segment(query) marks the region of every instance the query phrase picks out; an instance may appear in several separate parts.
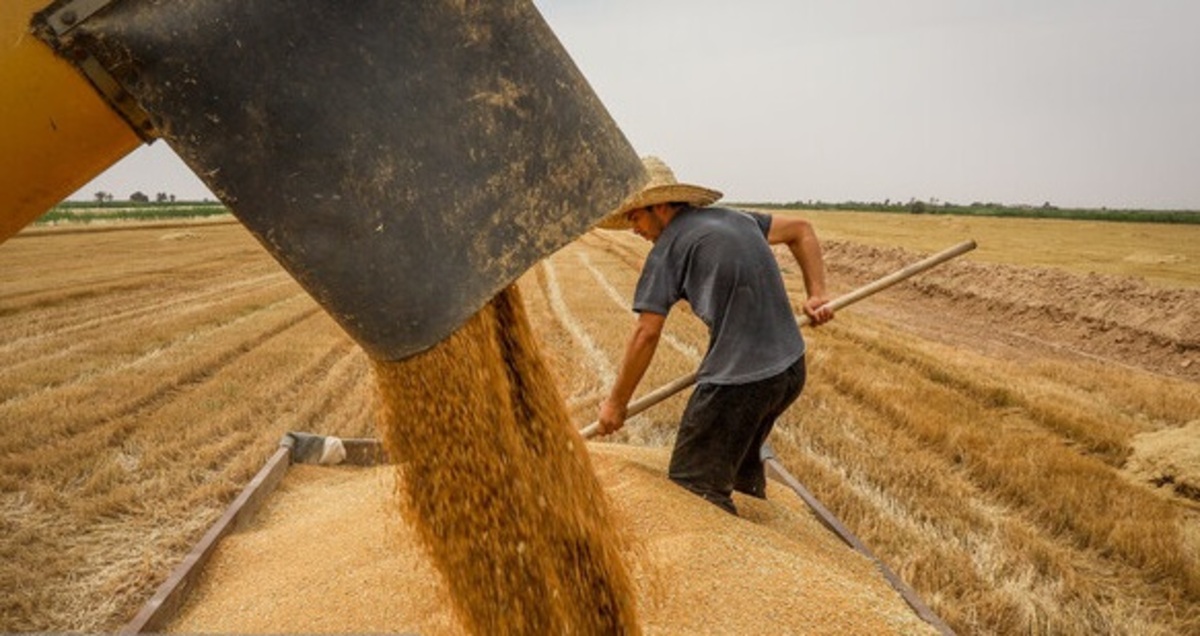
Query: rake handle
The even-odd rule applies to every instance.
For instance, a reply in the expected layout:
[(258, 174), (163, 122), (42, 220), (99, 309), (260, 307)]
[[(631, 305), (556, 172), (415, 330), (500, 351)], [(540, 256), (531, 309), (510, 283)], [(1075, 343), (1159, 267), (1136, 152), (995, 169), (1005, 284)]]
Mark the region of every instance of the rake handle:
[[(905, 280), (974, 249), (977, 245), (974, 240), (968, 240), (901, 269), (875, 281), (836, 298), (824, 305), (836, 311), (841, 309)], [(697, 373), (693, 372), (676, 379), (629, 403), (626, 414), (627, 418), (638, 414), (694, 384), (697, 378)], [(595, 437), (599, 431), (599, 422), (595, 421), (579, 431), (586, 440)], [(800, 327), (809, 324), (810, 320), (806, 313), (796, 318)]]

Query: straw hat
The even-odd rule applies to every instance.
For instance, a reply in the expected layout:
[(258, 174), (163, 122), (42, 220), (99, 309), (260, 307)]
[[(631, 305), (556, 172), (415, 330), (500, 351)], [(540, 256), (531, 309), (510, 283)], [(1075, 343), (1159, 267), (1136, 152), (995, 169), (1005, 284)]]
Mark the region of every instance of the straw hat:
[(632, 227), (625, 215), (630, 211), (663, 203), (679, 202), (701, 207), (714, 203), (723, 196), (721, 192), (694, 185), (678, 183), (671, 169), (660, 158), (649, 156), (642, 159), (643, 165), (650, 178), (643, 188), (626, 199), (612, 212), (598, 223), (596, 227), (615, 230), (628, 229)]

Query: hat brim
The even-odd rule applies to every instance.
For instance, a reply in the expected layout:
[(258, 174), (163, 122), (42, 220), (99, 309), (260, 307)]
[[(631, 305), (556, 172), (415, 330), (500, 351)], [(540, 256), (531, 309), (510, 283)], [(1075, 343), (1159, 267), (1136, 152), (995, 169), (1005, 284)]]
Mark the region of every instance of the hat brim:
[(718, 200), (723, 196), (721, 192), (695, 185), (677, 183), (650, 187), (636, 193), (627, 199), (611, 213), (596, 224), (597, 228), (613, 230), (631, 229), (632, 225), (626, 216), (630, 211), (663, 203), (685, 203), (698, 207), (710, 205)]

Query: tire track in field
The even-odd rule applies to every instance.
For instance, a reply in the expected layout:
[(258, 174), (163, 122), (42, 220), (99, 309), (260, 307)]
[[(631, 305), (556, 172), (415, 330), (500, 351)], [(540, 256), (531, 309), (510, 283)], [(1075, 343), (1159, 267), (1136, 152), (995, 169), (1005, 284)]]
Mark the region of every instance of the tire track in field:
[(594, 231), (586, 234), (581, 238), (584, 244), (611, 255), (620, 261), (629, 269), (635, 272), (640, 271), (644, 263), (648, 251), (631, 245), (619, 235)]
[[(52, 389), (33, 393), (20, 400), (13, 400), (0, 405), (0, 421), (19, 422), (25, 417), (35, 417), (28, 409), (40, 414), (44, 424), (38, 427), (42, 436), (53, 436), (64, 433), (70, 436), (83, 432), (107, 420), (124, 418), (162, 399), (180, 387), (203, 380), (262, 343), (300, 322), (321, 312), (308, 295), (301, 292), (257, 310), (198, 332), (182, 334), (168, 345), (151, 350), (133, 360), (98, 371), (82, 375)], [(199, 358), (195, 367), (161, 379), (146, 392), (128, 397), (125, 401), (106, 409), (101, 408), (56, 424), (45, 422), (47, 415), (58, 413), (53, 401), (65, 399), (89, 399), (91, 394), (98, 394), (100, 390), (86, 391), (86, 384), (100, 384), (104, 380), (147, 365), (153, 361), (189, 347), (202, 347), (205, 340), (223, 332), (234, 332), (241, 327), (248, 327), (261, 318), (258, 314), (282, 308), (289, 304), (306, 301), (311, 305), (267, 328), (255, 331), (234, 347), (227, 347), (215, 352), (202, 350), (194, 354)], [(18, 440), (6, 439), (0, 446), (0, 452), (9, 451)], [(41, 398), (50, 404), (26, 406)], [(71, 389), (77, 389), (81, 396), (71, 397)]]
[[(1189, 603), (1197, 594), (1200, 571), (1177, 547), (1184, 544), (1168, 503), (1128, 482), (1100, 458), (1063, 447), (1057, 435), (1038, 426), (1027, 414), (1012, 421), (997, 415), (994, 407), (956, 386), (910, 371), (872, 350), (870, 367), (876, 373), (908, 378), (904, 389), (914, 391), (921, 405), (908, 408), (890, 392), (872, 384), (868, 376), (840, 366), (825, 370), (837, 391), (855, 400), (858, 408), (874, 414), (917, 443), (944, 458), (989, 498), (1004, 502), (1038, 529), (1037, 535), (1062, 540), (1056, 545), (1101, 554), (1108, 565), (1139, 573), (1144, 583), (1174, 585)], [(936, 408), (942, 413), (955, 413), (954, 417), (944, 419), (921, 411), (925, 408)], [(1122, 538), (1136, 535), (1144, 538), (1136, 543)]]
[[(161, 320), (164, 313), (182, 305), (185, 309), (173, 315), (185, 315), (198, 312), (213, 306), (227, 303), (241, 296), (228, 294), (236, 291), (241, 292), (243, 288), (250, 287), (244, 294), (265, 290), (293, 282), (286, 273), (278, 272), (254, 278), (237, 280), (214, 288), (210, 288), (183, 295), (174, 295), (155, 302), (114, 312), (106, 312), (101, 308), (85, 308), (98, 316), (54, 329), (46, 329), (44, 325), (36, 333), (17, 338), (0, 345), (0, 355), (13, 356), (18, 355), (21, 349), (54, 339), (63, 340), (86, 330), (100, 328), (109, 325), (148, 317), (156, 321)], [(77, 344), (69, 348), (56, 350), (56, 354), (60, 355), (86, 345), (87, 341), (76, 339)], [(116, 302), (126, 306), (124, 299)], [(40, 356), (39, 360), (45, 360), (46, 356)]]
[[(576, 258), (615, 307), (622, 313), (628, 313), (630, 309), (627, 299), (605, 273), (603, 269), (595, 264), (587, 250), (599, 250), (602, 254), (613, 256), (602, 246), (588, 245), (583, 249), (576, 251)], [(690, 323), (668, 322), (660, 341), (666, 343), (666, 348), (679, 355), (685, 365), (696, 366), (703, 357), (699, 350), (685, 339), (678, 336), (677, 329), (690, 329)], [(641, 426), (635, 434), (631, 428), (623, 434), (640, 436), (640, 442), (650, 445), (660, 445), (664, 443), (663, 432), (653, 427)], [(598, 391), (576, 398), (573, 406), (577, 407), (587, 404), (600, 402), (607, 394), (609, 387), (601, 387)], [(648, 373), (647, 379), (654, 377), (665, 369), (662, 365), (667, 358), (660, 356), (660, 363), (655, 368), (659, 370)], [(639, 414), (630, 419), (632, 423), (642, 421), (646, 416)], [(636, 262), (631, 255), (628, 262)], [(652, 388), (645, 379), (646, 384), (645, 388)], [(618, 261), (627, 262), (617, 256)]]
[[(557, 320), (568, 332), (576, 344), (585, 354), (585, 359), (600, 383), (599, 387), (591, 387), (588, 392), (589, 396), (599, 391), (603, 391), (614, 384), (616, 379), (615, 367), (606, 354), (599, 349), (587, 331), (583, 329), (564, 301), (555, 266), (551, 257), (543, 260), (542, 265), (546, 280), (547, 296), (552, 312)], [(572, 401), (580, 398), (572, 396)]]
[[(586, 252), (580, 251), (576, 253), (579, 260), (610, 299), (619, 307), (623, 308), (627, 307), (625, 298), (599, 269), (594, 265)], [(692, 345), (681, 340), (668, 330), (664, 330), (662, 336), (664, 341), (674, 350), (690, 361), (698, 364), (702, 357), (700, 351)]]
[[(274, 288), (287, 285), (291, 280), (281, 280), (271, 284), (247, 290), (236, 295), (221, 295), (211, 302), (195, 303), (186, 301), (163, 303), (160, 307), (129, 312), (138, 318), (123, 324), (118, 320), (107, 321), (102, 319), (91, 321), (94, 328), (103, 329), (111, 324), (122, 326), (122, 331), (115, 336), (107, 332), (95, 338), (78, 337), (71, 340), (72, 345), (55, 348), (48, 354), (32, 356), (15, 362), (0, 373), (0, 377), (19, 378), (31, 368), (47, 366), (60, 359), (68, 359), (74, 354), (102, 345), (107, 341), (129, 339), (123, 334), (134, 333), (146, 323), (150, 326), (161, 326), (167, 323), (168, 318), (160, 313), (182, 304), (183, 310), (171, 314), (170, 319), (177, 322), (215, 307), (229, 306), (232, 314), (243, 299), (252, 295), (267, 292)], [(18, 390), (0, 399), (0, 406), (26, 398), (37, 393), (69, 386), (103, 371), (103, 368), (88, 367), (74, 376), (47, 382), (25, 390)], [(176, 332), (192, 334), (186, 337), (199, 337), (207, 333), (206, 329), (218, 328), (223, 324), (221, 315), (215, 315), (209, 320), (200, 322), (201, 326), (197, 327), (184, 323)], [(211, 295), (216, 296), (223, 291), (214, 291)], [(110, 357), (124, 357), (113, 354), (106, 354)], [(47, 342), (47, 346), (54, 346), (54, 342)]]
[[(207, 448), (213, 439), (241, 431), (253, 431), (256, 437), (246, 442), (267, 442), (262, 451), (267, 454), (274, 451), (273, 445), (286, 432), (295, 431), (327, 434), (332, 431), (314, 429), (312, 425), (321, 421), (321, 416), (331, 410), (332, 403), (354, 382), (361, 380), (361, 372), (367, 368), (364, 354), (347, 336), (332, 341), (319, 352), (315, 352), (302, 363), (279, 369), (273, 376), (259, 380), (266, 385), (251, 401), (240, 401), (215, 413), (220, 416), (192, 429), (185, 434), (172, 436), (164, 443), (154, 444), (152, 463), (164, 463), (164, 458), (179, 456), (180, 461), (205, 463), (211, 454)], [(179, 417), (173, 410), (188, 412), (195, 410), (195, 403), (204, 399), (205, 385), (220, 373), (228, 372), (237, 382), (246, 371), (238, 371), (230, 364), (198, 382), (183, 386), (169, 403), (140, 415), (151, 425), (155, 421), (173, 421)], [(268, 346), (287, 347), (288, 343), (279, 341), (285, 334), (281, 332), (272, 338), (275, 342), (270, 345), (265, 341), (254, 348), (255, 354)], [(222, 462), (210, 462), (213, 466)]]
[[(189, 261), (165, 267), (93, 277), (60, 285), (51, 289), (38, 289), (0, 294), (0, 316), (65, 305), (100, 296), (120, 296), (122, 292), (142, 290), (161, 280), (186, 280), (200, 276), (207, 278), (211, 272), (224, 273), (237, 266), (244, 265), (246, 259), (233, 255), (221, 255), (195, 258)], [(34, 299), (18, 304), (21, 299)]]
[(226, 280), (252, 280), (252, 275), (257, 274), (262, 278), (274, 275), (287, 276), (277, 269), (259, 268), (260, 272), (247, 272), (245, 267), (239, 267), (199, 272), (191, 272), (184, 276), (174, 277), (160, 276), (156, 273), (132, 273), (127, 276), (126, 281), (138, 281), (117, 289), (107, 288), (85, 298), (76, 298), (67, 302), (27, 307), (18, 312), (21, 320), (0, 322), (8, 342), (5, 347), (15, 346), (18, 341), (47, 332), (56, 331), (79, 321), (78, 315), (85, 312), (95, 314), (102, 321), (105, 317), (123, 315), (128, 312), (159, 305), (164, 297), (171, 299), (190, 294)]

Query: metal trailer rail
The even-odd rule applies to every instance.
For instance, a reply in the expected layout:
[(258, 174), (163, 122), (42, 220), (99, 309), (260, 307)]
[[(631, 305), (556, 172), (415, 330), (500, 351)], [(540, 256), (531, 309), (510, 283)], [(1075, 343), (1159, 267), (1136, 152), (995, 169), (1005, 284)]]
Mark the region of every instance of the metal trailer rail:
[(764, 445), (762, 451), (762, 459), (768, 470), (769, 475), (795, 492), (813, 512), (822, 523), (854, 550), (871, 560), (887, 581), (919, 616), (944, 636), (955, 636), (955, 632), (935, 613), (928, 606), (910, 586), (884, 563), (798, 480), (786, 470), (768, 445)]
[[(137, 634), (161, 632), (180, 610), (221, 539), (248, 522), (263, 505), (282, 480), (291, 464), (292, 449), (286, 438), (278, 448), (227, 509), (158, 588), (133, 619), (119, 630), (118, 634)], [(381, 463), (383, 455), (381, 445), (375, 439), (342, 439), (346, 453), (344, 464), (367, 466)]]

